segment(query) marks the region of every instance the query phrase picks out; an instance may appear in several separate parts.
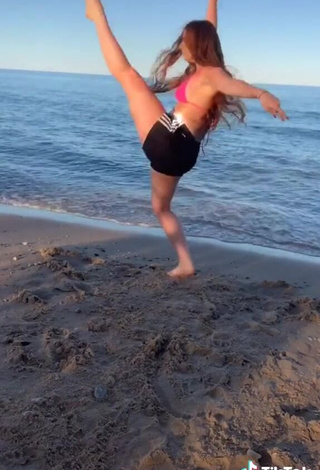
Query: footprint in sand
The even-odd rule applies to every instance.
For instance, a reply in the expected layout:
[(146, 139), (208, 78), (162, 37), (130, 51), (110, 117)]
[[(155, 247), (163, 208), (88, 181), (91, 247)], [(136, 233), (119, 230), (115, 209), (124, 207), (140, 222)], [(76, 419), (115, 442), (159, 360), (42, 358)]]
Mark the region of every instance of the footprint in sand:
[(27, 290), (22, 290), (24, 291), (21, 291), (10, 299), (10, 302), (16, 302), (20, 303), (33, 305), (36, 304), (42, 305), (46, 303), (43, 299)]
[(172, 461), (168, 455), (164, 451), (160, 450), (155, 450), (145, 457), (143, 459), (138, 466), (138, 470), (175, 470), (176, 467), (173, 465)]
[(86, 342), (78, 340), (75, 334), (66, 329), (51, 328), (44, 333), (44, 344), (45, 354), (49, 361), (57, 364), (60, 369), (65, 372), (75, 372), (79, 367), (87, 365), (91, 362), (94, 355), (92, 349)]
[(106, 332), (110, 326), (111, 324), (111, 322), (103, 318), (96, 317), (91, 319), (87, 322), (87, 327), (88, 331), (96, 333)]

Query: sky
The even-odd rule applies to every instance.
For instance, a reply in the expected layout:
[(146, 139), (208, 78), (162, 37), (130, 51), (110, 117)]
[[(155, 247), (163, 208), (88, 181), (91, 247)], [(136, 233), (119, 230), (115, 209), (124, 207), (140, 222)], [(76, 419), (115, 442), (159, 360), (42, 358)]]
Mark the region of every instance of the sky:
[[(219, 0), (219, 32), (226, 61), (239, 78), (255, 83), (295, 84), (320, 86), (320, 0)], [(108, 72), (99, 49), (94, 27), (85, 17), (84, 0), (0, 0), (0, 68), (97, 74), (107, 74)], [(117, 38), (133, 65), (146, 78), (155, 59), (161, 50), (171, 45), (179, 34), (184, 24), (191, 20), (205, 18), (207, 0), (103, 0), (109, 21)]]

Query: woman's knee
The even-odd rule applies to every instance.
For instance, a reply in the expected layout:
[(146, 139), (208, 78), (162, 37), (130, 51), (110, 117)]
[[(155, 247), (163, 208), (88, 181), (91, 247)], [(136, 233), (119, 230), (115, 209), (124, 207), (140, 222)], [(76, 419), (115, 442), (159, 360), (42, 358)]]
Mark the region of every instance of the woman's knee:
[(133, 88), (138, 88), (136, 87), (142, 84), (140, 83), (144, 83), (144, 81), (139, 73), (130, 65), (129, 65), (125, 67), (118, 71), (118, 79), (122, 85), (124, 87), (125, 91)]
[(130, 65), (132, 64), (126, 63), (128, 64), (123, 64), (122, 63), (120, 67), (115, 67), (114, 69), (110, 69), (110, 73), (125, 87), (129, 82), (129, 84), (138, 80), (140, 76), (138, 72)]
[(152, 207), (154, 214), (158, 217), (169, 211), (170, 211), (170, 204), (168, 204), (168, 202), (161, 200), (157, 198), (152, 198)]

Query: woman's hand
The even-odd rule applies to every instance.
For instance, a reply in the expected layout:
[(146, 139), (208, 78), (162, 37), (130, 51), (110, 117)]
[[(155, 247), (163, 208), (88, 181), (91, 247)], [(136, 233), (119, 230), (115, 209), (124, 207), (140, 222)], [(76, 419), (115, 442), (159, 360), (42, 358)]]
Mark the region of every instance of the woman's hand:
[(281, 107), (281, 104), (278, 98), (266, 91), (263, 91), (260, 96), (260, 103), (264, 110), (272, 115), (276, 118), (278, 118), (277, 117), (283, 121), (288, 120), (288, 118), (285, 112)]
[(86, 17), (90, 20), (94, 22), (96, 19), (104, 15), (104, 9), (102, 4), (100, 0), (86, 0)]

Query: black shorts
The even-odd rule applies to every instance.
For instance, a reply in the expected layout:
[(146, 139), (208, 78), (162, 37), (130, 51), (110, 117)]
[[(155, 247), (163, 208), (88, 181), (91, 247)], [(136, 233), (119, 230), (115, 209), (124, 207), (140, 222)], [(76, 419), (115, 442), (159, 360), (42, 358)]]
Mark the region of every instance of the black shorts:
[(152, 169), (160, 173), (171, 176), (180, 177), (192, 169), (196, 164), (200, 148), (200, 142), (197, 141), (185, 124), (178, 122), (173, 114), (164, 113), (151, 129), (143, 145), (143, 150), (150, 162)]

